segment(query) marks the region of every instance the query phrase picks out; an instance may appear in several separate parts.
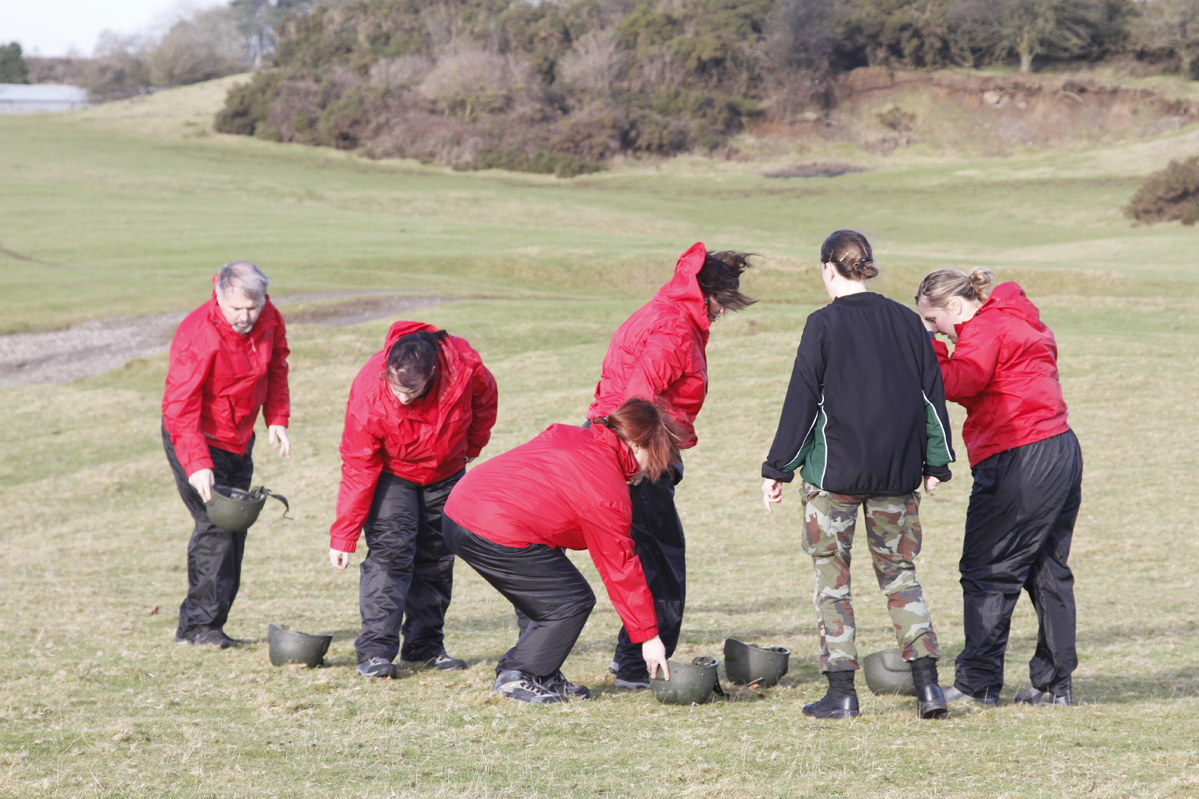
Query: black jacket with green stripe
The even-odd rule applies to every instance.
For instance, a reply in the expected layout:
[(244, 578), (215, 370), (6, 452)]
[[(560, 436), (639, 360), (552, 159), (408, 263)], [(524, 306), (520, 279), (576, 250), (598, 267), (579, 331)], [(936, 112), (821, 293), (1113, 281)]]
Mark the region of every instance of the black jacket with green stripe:
[(948, 466), (954, 459), (940, 366), (920, 317), (911, 310), (876, 293), (868, 292), (840, 297), (807, 318), (775, 439), (762, 469), (763, 477), (789, 483), (797, 470), (808, 483), (834, 493), (851, 494), (902, 495), (918, 490), (924, 474), (946, 481), (952, 476)]

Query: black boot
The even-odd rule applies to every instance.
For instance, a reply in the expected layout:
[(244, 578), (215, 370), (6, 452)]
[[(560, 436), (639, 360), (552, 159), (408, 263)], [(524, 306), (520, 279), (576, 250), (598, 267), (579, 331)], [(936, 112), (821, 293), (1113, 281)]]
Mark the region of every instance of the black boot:
[(803, 707), (803, 714), (815, 718), (827, 718), (836, 719), (860, 716), (857, 694), (854, 686), (855, 670), (826, 672), (829, 684), (829, 689), (825, 696), (817, 702), (808, 704)]
[(923, 719), (936, 719), (948, 716), (947, 703), (942, 690), (939, 686), (936, 659), (929, 657), (923, 657), (911, 661), (911, 668), (917, 696), (917, 708), (919, 717)]

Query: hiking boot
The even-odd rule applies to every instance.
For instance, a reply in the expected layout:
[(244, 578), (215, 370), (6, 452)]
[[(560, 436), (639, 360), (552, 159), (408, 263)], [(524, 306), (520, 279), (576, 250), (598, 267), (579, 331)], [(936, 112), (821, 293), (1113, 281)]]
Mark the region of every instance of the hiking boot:
[(967, 694), (959, 689), (955, 685), (943, 690), (943, 699), (948, 703), (963, 701), (967, 701), (979, 704), (985, 707), (996, 707), (1000, 704), (997, 696), (991, 696), (988, 692), (981, 697), (977, 697)]
[(420, 666), (422, 668), (434, 668), (445, 671), (458, 670), (463, 670), (468, 668), (468, 663), (464, 660), (451, 657), (443, 650), (435, 656), (423, 661)]
[(1040, 707), (1067, 706), (1072, 706), (1072, 698), (1068, 695), (1059, 696), (1047, 691), (1042, 691), (1033, 687), (1025, 691), (1017, 693), (1012, 702)]
[(617, 661), (614, 659), (608, 664), (608, 672), (614, 675), (619, 674), (619, 666)]
[(492, 690), (508, 698), (524, 702), (538, 704), (547, 704), (560, 703), (569, 701), (566, 695), (552, 691), (538, 681), (532, 676), (516, 670), (508, 670), (502, 672), (498, 675)]
[(590, 699), (590, 692), (587, 686), (571, 684), (565, 677), (560, 670), (552, 676), (538, 680), (542, 685), (552, 691), (566, 697), (569, 700), (585, 700)]
[(804, 715), (815, 718), (836, 719), (855, 717), (860, 715), (857, 695), (845, 696), (835, 698), (827, 694), (820, 701), (804, 705), (802, 711)]
[(357, 665), (356, 672), (360, 676), (376, 678), (391, 679), (397, 677), (397, 670), (394, 664), (388, 659), (381, 657), (374, 657)]
[(860, 715), (858, 700), (854, 686), (855, 671), (851, 670), (825, 672), (830, 686), (825, 696), (819, 701), (804, 705), (802, 712), (807, 716), (816, 718), (837, 719), (855, 717)]
[(636, 691), (648, 689), (651, 683), (647, 674), (644, 678), (636, 677), (625, 678), (617, 677), (615, 681), (615, 688), (631, 691)]
[(922, 719), (940, 719), (948, 716), (947, 703), (943, 692), (938, 683), (937, 660), (927, 656), (912, 660), (910, 666), (917, 697), (917, 706), (918, 716)]

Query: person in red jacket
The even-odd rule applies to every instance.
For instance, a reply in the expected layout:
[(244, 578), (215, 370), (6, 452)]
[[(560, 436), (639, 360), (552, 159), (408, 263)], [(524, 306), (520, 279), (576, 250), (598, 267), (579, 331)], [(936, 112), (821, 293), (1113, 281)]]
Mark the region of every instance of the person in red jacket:
[(476, 458), (488, 442), (497, 414), (498, 393), (495, 379), (466, 341), (420, 322), (398, 321), (390, 327), (384, 349), (367, 361), (351, 386), (340, 450), (343, 463), (336, 518), (331, 528), (329, 559), (334, 568), (345, 569), (363, 529), (369, 550), (360, 567), (360, 610), (363, 628), (356, 642), (358, 675), (387, 678), (396, 677), (395, 657), (445, 670), (467, 668), (466, 662), (446, 655), (443, 630), (445, 614), (451, 600), (454, 554), (447, 549), (441, 531), (443, 508), (452, 489), (463, 476), (466, 464)]
[(222, 631), (239, 588), (246, 533), (222, 530), (211, 523), (205, 509), (215, 485), (249, 489), (253, 471), (254, 426), (261, 408), (267, 425), (269, 443), (281, 456), (290, 457), (287, 343), (284, 321), (267, 296), (268, 279), (255, 264), (227, 263), (214, 278), (213, 298), (183, 319), (172, 341), (163, 401), (162, 439), (180, 495), (196, 523), (188, 549), (189, 592), (180, 609), (175, 639), (178, 643), (205, 644), (226, 648), (235, 642)]
[[(707, 393), (706, 347), (711, 324), (729, 311), (739, 311), (755, 302), (740, 292), (740, 276), (749, 265), (747, 254), (736, 252), (708, 253), (702, 243), (695, 243), (677, 261), (674, 277), (616, 331), (606, 354), (588, 418), (593, 419), (608, 414), (629, 398), (637, 397), (662, 404), (680, 431), (680, 449), (692, 448), (697, 442), (694, 423)], [(643, 481), (630, 489), (633, 512), (632, 535), (653, 596), (661, 635), (668, 656), (673, 654), (681, 629), (685, 603), (685, 539), (674, 501), (675, 486), (681, 481), (683, 472), (681, 460), (658, 479)], [(649, 688), (649, 674), (626, 629), (620, 630), (610, 670), (616, 674), (616, 687), (634, 689)]]
[(448, 546), (517, 608), (520, 627), (518, 643), (499, 659), (493, 691), (515, 700), (543, 704), (590, 698), (588, 687), (569, 683), (560, 668), (575, 644), (596, 600), (586, 579), (565, 555), (564, 549), (587, 550), (632, 641), (640, 646), (644, 665), (668, 679), (667, 656), (655, 614), (654, 602), (629, 532), (633, 513), (627, 485), (642, 479), (657, 480), (667, 473), (677, 457), (677, 433), (669, 416), (645, 400), (635, 399), (594, 420), (589, 429), (555, 423), (531, 441), (477, 466), (455, 487), (446, 505), (443, 529)]
[(1069, 426), (1057, 368), (1057, 347), (1052, 333), (1019, 286), (1008, 281), (990, 290), (995, 274), (979, 267), (969, 275), (954, 269), (941, 269), (926, 276), (917, 292), (917, 305), (931, 333), (944, 335), (956, 345), (951, 357), (944, 342), (933, 342), (943, 374), (946, 398), (967, 408), (963, 430), (974, 481), (967, 514), (960, 570), (964, 599), (965, 648), (957, 658), (955, 685), (944, 692), (948, 701), (972, 700), (988, 705), (998, 705), (1012, 612), (1022, 590), (1028, 592), (1039, 620), (1038, 642), (1030, 666), (1032, 688), (1015, 694), (1015, 702), (1051, 706), (1072, 704), (1072, 673), (1076, 666), (1074, 580), (1067, 561), (1081, 498), (1082, 459), (1078, 441)]

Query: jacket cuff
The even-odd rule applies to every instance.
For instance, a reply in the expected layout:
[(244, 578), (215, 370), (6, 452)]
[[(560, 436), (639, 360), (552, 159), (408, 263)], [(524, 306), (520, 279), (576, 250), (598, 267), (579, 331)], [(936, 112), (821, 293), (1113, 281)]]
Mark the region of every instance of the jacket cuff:
[(781, 483), (789, 483), (793, 481), (795, 472), (784, 472), (776, 469), (767, 463), (763, 463), (761, 473), (763, 478), (776, 480)]
[(635, 644), (639, 644), (652, 639), (659, 634), (658, 628), (656, 626), (648, 628), (645, 630), (631, 630), (626, 625), (626, 631), (628, 634), (630, 642)]
[(940, 467), (925, 465), (923, 472), (925, 475), (934, 477), (943, 483), (948, 482), (952, 479), (952, 471), (946, 466)]
[(273, 426), (277, 425), (279, 426), (288, 427), (289, 416), (285, 414), (280, 415), (264, 416), (267, 426)]
[(330, 543), (330, 548), (339, 551), (351, 553), (355, 552), (358, 536), (354, 534), (353, 538), (348, 538), (335, 532), (331, 532)]

